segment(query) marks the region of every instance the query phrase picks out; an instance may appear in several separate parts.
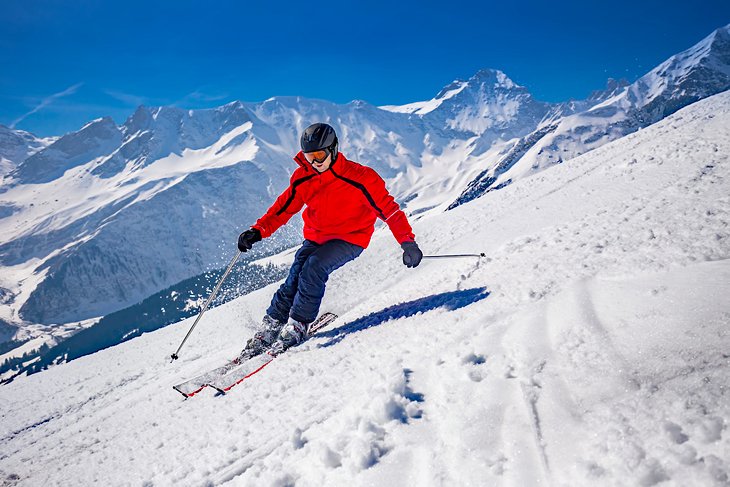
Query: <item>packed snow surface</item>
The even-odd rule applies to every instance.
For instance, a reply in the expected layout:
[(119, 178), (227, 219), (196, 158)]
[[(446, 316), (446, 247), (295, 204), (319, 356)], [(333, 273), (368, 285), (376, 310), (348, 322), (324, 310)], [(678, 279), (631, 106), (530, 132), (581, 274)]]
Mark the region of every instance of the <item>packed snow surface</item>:
[(727, 485), (730, 468), (730, 259), (730, 93), (725, 92), (690, 106), (652, 126), (445, 213), (428, 215), (414, 224), (419, 243), (426, 254), (486, 252), (483, 259), (425, 260), (416, 270), (403, 267), (394, 238), (383, 228), (360, 258), (333, 274), (322, 309), (340, 313), (340, 319), (322, 334), (278, 358), (262, 372), (220, 396), (207, 390), (186, 401), (170, 387), (236, 355), (262, 315), (275, 285), (208, 311), (175, 363), (168, 360), (192, 322), (187, 320), (108, 349), (0, 387), (0, 483), (7, 485), (404, 485), (425, 486), (480, 485)]

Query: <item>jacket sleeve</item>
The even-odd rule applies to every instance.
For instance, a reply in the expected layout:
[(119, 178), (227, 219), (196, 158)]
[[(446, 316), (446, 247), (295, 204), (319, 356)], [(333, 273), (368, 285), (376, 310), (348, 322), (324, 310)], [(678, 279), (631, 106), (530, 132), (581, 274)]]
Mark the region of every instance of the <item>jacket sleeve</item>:
[(289, 187), (280, 195), (279, 195), (274, 203), (267, 211), (252, 227), (260, 231), (262, 238), (266, 238), (273, 234), (276, 230), (288, 222), (290, 218), (302, 209), (304, 202), (297, 190), (297, 185), (303, 181), (301, 177), (295, 171), (290, 180)]
[(406, 216), (393, 197), (386, 188), (384, 181), (376, 171), (368, 168), (366, 180), (367, 188), (369, 193), (373, 199), (371, 203), (375, 208), (377, 214), (388, 226), (399, 244), (408, 241), (415, 241), (415, 236)]

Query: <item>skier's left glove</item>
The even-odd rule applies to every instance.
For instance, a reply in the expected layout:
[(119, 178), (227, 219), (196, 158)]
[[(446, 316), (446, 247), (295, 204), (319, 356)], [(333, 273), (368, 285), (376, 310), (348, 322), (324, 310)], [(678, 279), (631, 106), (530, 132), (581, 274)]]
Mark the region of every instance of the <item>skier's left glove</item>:
[(251, 249), (254, 243), (258, 242), (262, 240), (261, 232), (256, 228), (252, 228), (240, 234), (238, 241), (238, 247), (241, 252), (245, 252)]
[(407, 267), (412, 268), (417, 267), (420, 263), (422, 259), (423, 254), (419, 248), (415, 241), (406, 241), (401, 244), (403, 251), (403, 262)]

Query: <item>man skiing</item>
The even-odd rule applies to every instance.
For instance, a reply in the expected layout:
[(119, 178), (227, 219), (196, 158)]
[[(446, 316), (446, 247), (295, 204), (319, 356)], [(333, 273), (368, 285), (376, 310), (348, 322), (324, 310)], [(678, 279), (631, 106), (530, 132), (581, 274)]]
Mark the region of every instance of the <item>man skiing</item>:
[(359, 256), (368, 245), (373, 234), (376, 218), (384, 220), (403, 250), (403, 263), (410, 268), (418, 265), (423, 257), (406, 216), (386, 189), (383, 179), (372, 169), (349, 160), (338, 150), (338, 140), (333, 127), (323, 123), (315, 123), (305, 129), (301, 136), (301, 151), (293, 158), (299, 166), (291, 177), (289, 186), (276, 200), (266, 213), (254, 225), (239, 236), (238, 247), (242, 253), (250, 250), (253, 244), (271, 235), (306, 205), (303, 215), (305, 241), (296, 254), (287, 278), (274, 295), (263, 319), (262, 327), (247, 344), (241, 355), (253, 356), (272, 346), (281, 351), (298, 344), (306, 338), (309, 324), (317, 317), (328, 277), (333, 271)]

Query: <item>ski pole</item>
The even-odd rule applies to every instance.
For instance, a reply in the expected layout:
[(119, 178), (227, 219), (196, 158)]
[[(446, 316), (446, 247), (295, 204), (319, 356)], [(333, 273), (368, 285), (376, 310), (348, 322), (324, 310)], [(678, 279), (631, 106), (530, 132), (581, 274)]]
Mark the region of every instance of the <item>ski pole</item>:
[(486, 253), (481, 253), (477, 254), (449, 254), (427, 255), (423, 255), (422, 259), (423, 258), (451, 258), (474, 257), (486, 257)]
[(231, 271), (241, 254), (240, 250), (232, 260), (202, 308), (195, 321), (181, 343), (176, 352), (171, 355), (171, 363), (178, 358), (178, 354), (192, 332), (198, 323), (219, 290), (223, 282)]

